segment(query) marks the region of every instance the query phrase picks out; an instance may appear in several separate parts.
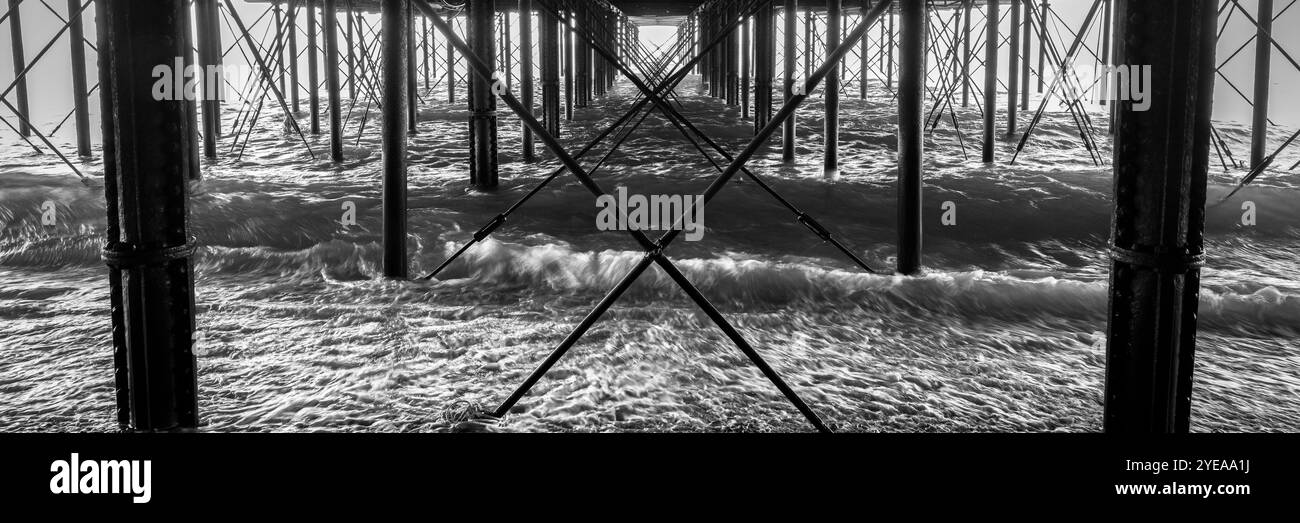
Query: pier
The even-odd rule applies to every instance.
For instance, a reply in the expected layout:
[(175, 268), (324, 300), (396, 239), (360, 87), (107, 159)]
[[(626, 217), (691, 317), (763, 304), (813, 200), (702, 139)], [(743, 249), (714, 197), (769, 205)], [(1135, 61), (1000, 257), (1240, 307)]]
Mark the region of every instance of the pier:
[[(24, 14), (55, 9), (45, 2), (8, 0), (0, 30), (10, 32), (14, 78), (0, 94), (6, 113), (0, 119), (30, 150), (58, 155), (74, 176), (102, 185), (108, 218), (102, 253), (110, 295), (117, 422), (122, 429), (141, 431), (189, 430), (200, 425), (193, 255), (203, 241), (189, 215), (191, 191), (203, 182), (204, 166), (241, 160), (259, 119), (283, 118), (286, 140), (313, 160), (347, 168), (361, 136), (379, 136), (382, 242), (376, 262), (387, 279), (416, 281), (440, 278), (456, 259), (485, 243), (544, 188), (571, 182), (594, 199), (616, 194), (610, 179), (591, 174), (625, 142), (651, 114), (680, 134), (682, 153), (707, 157), (716, 171), (697, 205), (705, 206), (737, 184), (749, 184), (860, 273), (919, 278), (926, 270), (924, 225), (941, 203), (927, 198), (927, 141), (940, 139), (932, 131), (948, 126), (972, 169), (1015, 165), (1032, 154), (1045, 113), (1060, 113), (1072, 122), (1078, 153), (1113, 174), (1103, 428), (1115, 432), (1179, 433), (1189, 431), (1209, 170), (1247, 169), (1240, 185), (1252, 182), (1292, 141), (1270, 150), (1269, 85), (1275, 54), (1300, 71), (1300, 66), (1274, 37), (1278, 11), (1270, 0), (1245, 5), (1239, 0), (1144, 1), (1077, 0), (1087, 11), (1079, 24), (1065, 24), (1053, 5), (1067, 0), (405, 0), (69, 0), (57, 13), (63, 25), (36, 50), (24, 45)], [(885, 93), (896, 120), (897, 155), (879, 154), (873, 161), (896, 170), (893, 258), (874, 258), (853, 246), (852, 224), (821, 222), (818, 209), (787, 197), (756, 158), (770, 153), (787, 166), (813, 158), (826, 182), (841, 178), (852, 143), (841, 139), (848, 102), (881, 100), (870, 93)], [(420, 115), (450, 106), (463, 115), (461, 156), (467, 195), (497, 194), (515, 168), (547, 174), (429, 272), (413, 273), (408, 179), (411, 137), (438, 131)], [(641, 255), (514, 389), (503, 392), (484, 418), (505, 418), (648, 272), (662, 272), (815, 431), (831, 431), (806, 383), (785, 379), (781, 367), (680, 268), (678, 230), (623, 232)], [(75, 129), (75, 148), (63, 152), (31, 118), (32, 99), (43, 95), (27, 79), (58, 41), (70, 45), (72, 94), (67, 119)], [(687, 80), (746, 122), (744, 147), (732, 147), (690, 119), (677, 96)], [(1252, 106), (1250, 150), (1233, 153), (1212, 122), (1215, 85), (1225, 86)], [(250, 75), (240, 83), (218, 75), (199, 79), (193, 93), (158, 99), (154, 67), (175, 64), (201, 71), (233, 66), (246, 63)], [(1239, 87), (1223, 68), (1254, 55), (1253, 91)], [(1249, 24), (1256, 36), (1238, 49), (1219, 42), (1225, 24)], [(1111, 88), (1138, 76), (1151, 85), (1143, 100), (1121, 99)], [(574, 143), (575, 120), (595, 120), (608, 119), (590, 141)], [(674, 37), (656, 48), (639, 34), (650, 27), (674, 27)], [(1127, 73), (1089, 82), (1073, 74), (1076, 67), (1110, 73), (1122, 66)], [(634, 93), (615, 113), (600, 102), (619, 90)], [(812, 100), (820, 102), (820, 129), (807, 128)], [(102, 172), (84, 172), (87, 158), (102, 159)], [(89, 116), (92, 97), (103, 107), (97, 122)], [(94, 19), (92, 39), (83, 34), (87, 19)], [(364, 114), (360, 127), (347, 125), (354, 114)], [(980, 122), (962, 121), (975, 106)], [(1100, 84), (1103, 96), (1086, 96)]]

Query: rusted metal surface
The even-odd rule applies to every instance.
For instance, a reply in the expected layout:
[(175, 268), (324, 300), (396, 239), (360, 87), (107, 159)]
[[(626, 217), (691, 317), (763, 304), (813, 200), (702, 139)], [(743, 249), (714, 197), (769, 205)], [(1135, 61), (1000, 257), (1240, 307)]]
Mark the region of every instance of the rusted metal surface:
[(1189, 0), (1169, 3), (1121, 1), (1116, 4), (1116, 41), (1118, 63), (1151, 65), (1151, 107), (1145, 111), (1132, 111), (1132, 102), (1117, 101), (1114, 158), (1114, 194), (1104, 426), (1108, 432), (1188, 432), (1189, 424), (1203, 237), (1215, 63), (1216, 6), (1213, 0)]

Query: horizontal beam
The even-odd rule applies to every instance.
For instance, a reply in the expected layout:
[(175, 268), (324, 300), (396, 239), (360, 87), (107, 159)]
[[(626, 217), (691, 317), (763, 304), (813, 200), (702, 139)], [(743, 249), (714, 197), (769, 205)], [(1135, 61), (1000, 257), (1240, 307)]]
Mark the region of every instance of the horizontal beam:
[[(681, 20), (706, 2), (702, 0), (608, 0), (611, 4), (638, 25), (677, 25)], [(930, 10), (957, 9), (962, 7), (962, 0), (927, 0)], [(380, 7), (380, 0), (352, 0), (356, 11), (379, 13)], [(826, 11), (826, 0), (800, 0), (799, 10)], [(451, 15), (461, 13), (463, 9), (439, 3), (430, 5), (440, 15)], [(503, 12), (518, 12), (516, 2), (498, 4), (497, 10)], [(859, 14), (861, 10), (860, 6), (846, 4), (841, 11), (846, 14)], [(243, 0), (249, 3), (284, 3), (288, 0)], [(973, 5), (978, 7), (985, 4), (987, 0), (973, 0)], [(895, 3), (891, 10), (897, 14), (899, 4)], [(340, 2), (340, 10), (345, 8), (346, 3)], [(773, 4), (774, 10), (779, 8), (779, 2)]]

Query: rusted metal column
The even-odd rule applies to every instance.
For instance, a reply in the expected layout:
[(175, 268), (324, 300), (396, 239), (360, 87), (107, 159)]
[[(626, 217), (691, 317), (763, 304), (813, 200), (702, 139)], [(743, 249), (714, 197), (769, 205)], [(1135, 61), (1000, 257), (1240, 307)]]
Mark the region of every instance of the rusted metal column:
[[(198, 86), (187, 82), (186, 89), (177, 92), (179, 103), (183, 106), (185, 113), (187, 134), (181, 136), (180, 144), (186, 159), (190, 164), (187, 171), (190, 181), (201, 181), (201, 147), (199, 143), (200, 128), (198, 115), (199, 109), (196, 99), (200, 92)], [(176, 73), (179, 77), (185, 77), (185, 71), (192, 71), (196, 69), (195, 46), (193, 39), (193, 22), (190, 10), (188, 6), (191, 2), (186, 0), (187, 7), (181, 10), (181, 30), (182, 47), (185, 51), (182, 55), (183, 70)]]
[[(621, 57), (619, 44), (617, 36), (620, 26), (620, 18), (612, 11), (607, 12), (609, 31), (605, 38), (607, 47), (611, 50), (616, 60)], [(606, 85), (604, 92), (608, 93), (613, 87), (617, 74), (617, 69), (611, 60), (605, 59), (605, 77)]]
[[(624, 48), (624, 44), (621, 40), (613, 43), (615, 48), (616, 58), (621, 62), (626, 62), (635, 58), (628, 55), (628, 51)], [(619, 15), (615, 18), (618, 24), (619, 35), (625, 34), (631, 32), (631, 23), (625, 15)], [(611, 90), (614, 86), (618, 77), (621, 73), (615, 65), (611, 64), (609, 70), (609, 85)], [(626, 41), (638, 41), (640, 37), (631, 37)]]
[(383, 216), (383, 271), (386, 278), (408, 278), (408, 264), (406, 243), (407, 231), (407, 173), (408, 109), (408, 62), (410, 5), (408, 0), (381, 0), (382, 90), (382, 114)]
[[(592, 78), (593, 94), (593, 99), (604, 95), (605, 65), (604, 59), (600, 55), (593, 53), (592, 66), (593, 74)], [(604, 45), (603, 41), (604, 35), (603, 33), (606, 29), (606, 20), (604, 10), (598, 7), (589, 14), (589, 18), (591, 25), (592, 36), (595, 41)]]
[[(697, 8), (688, 18), (690, 24), (692, 37), (691, 48), (691, 56), (699, 56), (701, 49), (701, 42), (704, 35), (700, 21), (703, 15), (700, 8)], [(704, 70), (703, 65), (706, 60), (703, 59), (696, 62), (693, 70), (693, 74), (702, 75)]]
[(500, 79), (508, 89), (512, 88), (513, 57), (511, 33), (511, 24), (508, 10), (503, 10), (500, 14), (499, 32), (501, 41), (499, 54), (503, 65), (502, 76)]
[[(859, 98), (863, 100), (867, 99), (868, 85), (869, 61), (869, 46), (870, 38), (865, 37), (860, 41), (859, 58), (859, 85)], [(861, 0), (861, 14), (860, 23), (864, 23), (868, 12), (872, 5), (872, 0)]]
[(346, 62), (348, 75), (347, 80), (349, 96), (349, 100), (356, 100), (357, 93), (356, 90), (357, 79), (356, 56), (356, 40), (354, 18), (357, 16), (353, 8), (353, 2), (348, 0), (345, 15), (345, 43), (347, 47)]
[(1020, 80), (1019, 75), (1020, 29), (1020, 18), (1021, 0), (1010, 0), (1011, 18), (1008, 67), (1007, 120), (1007, 135), (1015, 134), (1017, 126), (1017, 114)]
[[(425, 30), (426, 34), (425, 65), (427, 69), (427, 74), (431, 79), (431, 83), (425, 87), (428, 91), (437, 83), (437, 76), (436, 35), (437, 31), (431, 29), (427, 27), (427, 18)], [(432, 95), (430, 92), (430, 99), (433, 100)]]
[(1251, 150), (1251, 167), (1256, 169), (1263, 161), (1268, 153), (1267, 148), (1269, 89), (1271, 63), (1273, 6), (1273, 0), (1259, 0), (1258, 10), (1256, 19), (1257, 23), (1255, 74), (1252, 121)]
[[(533, 14), (531, 0), (519, 0), (518, 4), (520, 37), (521, 97), (522, 102), (531, 114), (534, 110), (533, 73), (532, 18)], [(523, 161), (528, 163), (535, 162), (534, 139), (531, 129), (521, 123)]]
[[(882, 21), (879, 25), (880, 29), (878, 44), (880, 50), (878, 54), (879, 66), (883, 74), (886, 67), (886, 60), (885, 51), (887, 47), (886, 43), (887, 29), (886, 23)], [(893, 17), (891, 13), (886, 13), (885, 16)]]
[[(456, 103), (456, 82), (455, 55), (453, 46), (448, 43), (445, 48), (445, 68), (447, 95), (447, 100), (450, 105)], [(454, 21), (454, 17), (449, 19)]]
[[(739, 105), (739, 63), (738, 54), (739, 34), (738, 28), (727, 35), (727, 45), (724, 56), (726, 76), (725, 80), (726, 92), (725, 96), (727, 105), (732, 106)], [(738, 16), (737, 11), (734, 6), (729, 6), (723, 10), (727, 16), (722, 23), (729, 23)]]
[[(1104, 0), (1103, 29), (1102, 39), (1103, 43), (1101, 60), (1105, 68), (1113, 65), (1113, 56), (1111, 46), (1114, 21), (1112, 0)], [(1112, 76), (1106, 74), (1102, 83), (1101, 105), (1108, 106), (1111, 86), (1109, 80)], [(1115, 108), (1113, 103), (1109, 105), (1107, 115), (1107, 133), (1113, 135), (1114, 129)]]
[(71, 66), (74, 107), (74, 115), (78, 154), (83, 157), (88, 157), (92, 155), (89, 118), (85, 52), (83, 24), (81, 14), (81, 2), (77, 0), (67, 0), (68, 10), (71, 16), (69, 34), (71, 57)]
[(107, 242), (102, 255), (109, 266), (119, 422), (123, 427), (139, 431), (189, 430), (199, 424), (195, 353), (194, 286), (191, 258), (195, 245), (188, 226), (188, 182), (193, 164), (181, 137), (194, 134), (186, 105), (177, 100), (155, 100), (153, 67), (170, 63), (190, 50), (186, 46), (186, 3), (182, 0), (153, 2), (102, 0), (96, 25), (101, 27), (100, 45), (102, 90), (107, 91), (103, 131), (105, 138), (105, 193), (107, 208)]
[(814, 14), (811, 9), (805, 9), (804, 30), (804, 38), (803, 42), (805, 46), (802, 54), (804, 58), (803, 71), (803, 78), (809, 77), (813, 66), (812, 65), (814, 49), (813, 31), (816, 21)]
[[(839, 176), (838, 147), (839, 125), (840, 73), (841, 68), (838, 64), (830, 69), (824, 81), (824, 155), (823, 176), (827, 179), (835, 179)], [(826, 40), (826, 48), (828, 52), (839, 47), (841, 35), (840, 25), (842, 21), (841, 0), (826, 0), (827, 13)]]
[[(727, 69), (727, 60), (726, 42), (724, 41), (723, 45), (718, 46), (715, 51), (713, 66), (714, 72), (714, 80), (710, 85), (716, 85), (715, 93), (715, 97), (722, 100), (726, 103), (728, 96)], [(726, 10), (722, 6), (714, 10), (715, 37), (720, 34), (725, 25), (725, 20)]]
[(431, 86), (431, 80), (432, 72), (431, 65), (430, 40), (430, 32), (427, 19), (421, 17), (421, 52), (423, 88), (427, 91)]
[(898, 101), (899, 106), (898, 147), (898, 214), (899, 250), (896, 260), (897, 272), (906, 275), (914, 274), (920, 269), (922, 237), (922, 187), (923, 135), (924, 130), (923, 115), (925, 84), (928, 13), (926, 3), (920, 0), (904, 0), (899, 4), (900, 18), (900, 45)]
[(995, 128), (999, 29), (998, 25), (999, 13), (998, 0), (987, 0), (986, 27), (984, 100), (982, 161), (986, 163), (994, 162), (995, 140), (996, 135)]
[[(14, 91), (15, 95), (15, 106), (20, 116), (18, 126), (20, 135), (28, 138), (32, 135), (31, 129), (28, 123), (30, 116), (27, 81), (23, 73), (27, 66), (24, 51), (20, 4), (21, 0), (9, 0), (9, 22), (10, 26), (12, 59), (16, 78)], [(172, 63), (171, 61), (161, 63)]]
[[(213, 38), (213, 32), (219, 32), (219, 13), (216, 0), (195, 0), (195, 27), (197, 35), (197, 51), (202, 89), (201, 106), (203, 121), (204, 157), (214, 161), (217, 157), (217, 139), (220, 135), (221, 123), (219, 97), (221, 92), (220, 79), (213, 83), (212, 77), (205, 72), (219, 64), (221, 52), (220, 43)], [(78, 0), (69, 0), (69, 4), (79, 4)]]
[[(602, 46), (613, 51), (617, 51), (610, 37), (616, 29), (616, 25), (613, 18), (607, 10), (602, 9), (600, 14), (603, 25), (602, 32), (600, 39)], [(609, 92), (611, 73), (612, 68), (610, 62), (603, 56), (598, 55), (597, 63), (600, 65), (600, 72), (599, 76), (601, 84), (600, 89), (600, 95), (603, 96)]]
[[(284, 59), (285, 50), (273, 56), (268, 58), (274, 60), (276, 79), (281, 93), (287, 93), (286, 86), (286, 67)], [(285, 21), (285, 15), (281, 3), (277, 1), (273, 5), (273, 10), (275, 22), (275, 27), (279, 28), (284, 27)], [(282, 41), (281, 38), (287, 38), (287, 34), (276, 38), (276, 46), (280, 46)]]
[[(113, 97), (112, 46), (109, 31), (109, 0), (96, 0), (95, 5), (97, 63), (100, 99), (101, 153), (104, 159), (103, 166), (105, 183), (104, 187), (107, 213), (106, 236), (109, 242), (119, 241), (121, 233), (119, 221), (113, 218), (118, 216), (118, 202), (116, 148), (116, 109)], [(128, 372), (129, 360), (122, 288), (122, 271), (109, 270), (111, 333), (114, 367), (115, 412), (118, 426), (124, 430), (131, 426), (130, 376)]]
[[(593, 50), (590, 56), (591, 84), (591, 96), (588, 101), (591, 102), (603, 94), (602, 80), (603, 82), (603, 61), (601, 56), (594, 52), (594, 46), (589, 45), (589, 49)], [(604, 22), (603, 13), (598, 6), (589, 10), (587, 16), (587, 20), (590, 25), (587, 29), (591, 32), (591, 37), (594, 42), (600, 43), (604, 29)]]
[[(714, 77), (716, 84), (716, 93), (715, 97), (723, 100), (725, 105), (728, 93), (727, 78), (727, 65), (726, 61), (727, 55), (727, 42), (725, 39), (722, 44), (715, 49), (713, 68), (715, 72)], [(726, 10), (724, 6), (718, 6), (713, 13), (713, 21), (715, 32), (715, 37), (719, 36), (725, 24)]]
[(973, 57), (971, 45), (971, 31), (972, 11), (973, 0), (963, 0), (963, 26), (962, 30), (963, 52), (963, 57), (961, 69), (962, 81), (962, 107), (969, 107), (971, 87), (970, 74), (970, 67)]
[(1039, 13), (1038, 39), (1039, 37), (1038, 60), (1038, 69), (1040, 73), (1037, 85), (1037, 93), (1043, 93), (1044, 91), (1046, 72), (1046, 66), (1047, 30), (1048, 15), (1049, 5), (1048, 0), (1042, 0), (1040, 6)]
[[(951, 76), (952, 87), (945, 96), (950, 97), (956, 92), (956, 86), (960, 82), (962, 74), (961, 67), (962, 55), (959, 46), (961, 43), (961, 10), (954, 9), (954, 16), (956, 17), (953, 21), (950, 45), (948, 50), (950, 62), (949, 65), (949, 73)], [(946, 26), (942, 34), (947, 35)], [(947, 110), (951, 111), (955, 108), (949, 107)]]
[[(586, 50), (582, 39), (578, 38), (573, 41), (573, 72), (574, 80), (572, 85), (574, 90), (573, 103), (576, 108), (586, 107), (586, 102), (584, 96), (587, 78), (586, 73), (586, 59), (591, 55)], [(582, 28), (586, 27), (585, 11), (579, 6), (573, 13), (574, 27)], [(572, 37), (572, 30), (568, 34)]]
[[(796, 86), (795, 72), (796, 68), (796, 58), (797, 0), (784, 0), (784, 47), (783, 72), (784, 78), (783, 103), (788, 104), (793, 99)], [(783, 162), (792, 164), (795, 160), (796, 120), (796, 114), (791, 114), (783, 124), (782, 153)]]
[(1151, 64), (1150, 109), (1145, 111), (1131, 111), (1131, 102), (1117, 102), (1114, 160), (1114, 203), (1105, 384), (1104, 428), (1108, 432), (1185, 433), (1189, 430), (1200, 279), (1214, 81), (1217, 14), (1214, 0), (1184, 0), (1176, 2), (1118, 2), (1115, 46), (1119, 64)]
[[(1103, 106), (1107, 106), (1109, 102), (1111, 83), (1109, 80), (1114, 77), (1105, 73), (1107, 67), (1111, 65), (1110, 57), (1111, 43), (1111, 32), (1114, 24), (1113, 13), (1113, 6), (1111, 0), (1103, 0), (1102, 34), (1101, 51), (1099, 58), (1100, 64), (1103, 70), (1103, 80), (1100, 87), (1101, 94), (1099, 104)], [(1112, 113), (1108, 118), (1114, 118)]]
[(323, 0), (323, 26), (325, 45), (325, 73), (329, 110), (330, 132), (330, 147), (332, 160), (337, 163), (344, 161), (343, 148), (343, 126), (341, 110), (341, 84), (339, 76), (340, 55), (337, 37), (338, 37), (337, 17), (338, 13), (336, 0)]
[[(498, 186), (497, 129), (496, 99), (491, 81), (471, 74), (469, 94), (470, 166), (471, 184), (478, 189), (492, 189)], [(495, 70), (495, 0), (468, 0), (468, 43), (478, 58), (488, 65), (491, 70)]]
[(1020, 0), (1023, 21), (1022, 26), (1021, 77), (1020, 93), (1021, 99), (1021, 108), (1025, 110), (1029, 110), (1029, 85), (1031, 74), (1031, 62), (1030, 64), (1032, 35), (1031, 27), (1032, 25), (1030, 15), (1033, 0)]
[(895, 51), (897, 36), (895, 29), (895, 17), (891, 14), (888, 18), (888, 30), (889, 34), (887, 60), (886, 82), (888, 87), (892, 88), (894, 84), (895, 55)]
[(408, 101), (407, 107), (408, 111), (408, 134), (418, 134), (418, 109), (419, 105), (418, 86), (417, 42), (415, 35), (415, 13), (408, 0), (408, 11), (406, 28), (408, 45), (407, 50), (407, 67), (408, 73), (407, 77)]
[[(582, 42), (585, 64), (586, 81), (584, 84), (584, 97), (585, 105), (589, 106), (594, 99), (598, 81), (598, 74), (597, 65), (599, 57), (594, 53), (593, 46), (584, 38)], [(597, 31), (598, 17), (592, 8), (586, 6), (583, 10), (586, 28)]]
[[(586, 108), (591, 100), (592, 88), (592, 54), (590, 46), (586, 43), (586, 39), (578, 38), (575, 42), (575, 65), (577, 69), (576, 80), (576, 89), (577, 95), (576, 106), (580, 108)], [(589, 28), (592, 20), (588, 8), (584, 6), (579, 6), (577, 13), (578, 26), (581, 31)]]
[(319, 44), (318, 25), (316, 9), (318, 0), (307, 0), (308, 33), (307, 31), (308, 45), (307, 59), (308, 63), (308, 95), (310, 126), (312, 134), (321, 134), (320, 115), (319, 80)]
[[(697, 56), (700, 54), (704, 36), (702, 24), (700, 22), (700, 16), (703, 16), (697, 12), (695, 16), (691, 17), (692, 47), (692, 56)], [(695, 74), (702, 74), (703, 70), (703, 59), (695, 64)]]
[(746, 17), (740, 29), (741, 33), (740, 39), (741, 41), (739, 50), (740, 56), (740, 102), (742, 110), (742, 119), (749, 119), (750, 99), (750, 87), (751, 79), (750, 75), (751, 61), (750, 29), (751, 23), (750, 17)]
[[(714, 78), (714, 58), (717, 51), (716, 47), (706, 52), (700, 64), (701, 68), (702, 80), (707, 88), (707, 95), (711, 97), (716, 97), (716, 86)], [(702, 45), (704, 41), (708, 41), (714, 33), (714, 25), (716, 21), (712, 15), (712, 10), (706, 7), (702, 9), (701, 22), (703, 31)]]
[[(564, 41), (563, 54), (565, 86), (565, 118), (568, 122), (572, 120), (573, 110), (576, 96), (574, 90), (576, 84), (574, 76), (574, 56), (573, 35), (571, 31), (564, 27), (563, 32)], [(565, 11), (564, 14), (570, 20), (576, 20), (572, 11)]]
[[(634, 56), (630, 56), (624, 44), (630, 40), (624, 37), (630, 32), (629, 26), (630, 24), (625, 16), (619, 14), (613, 16), (615, 26), (614, 28), (615, 32), (611, 38), (611, 42), (617, 63), (625, 63), (635, 60)], [(609, 89), (612, 90), (616, 82), (618, 77), (621, 73), (617, 68), (615, 64), (611, 63), (609, 78)], [(682, 39), (688, 36), (682, 35)]]
[(301, 112), (300, 92), (301, 88), (298, 55), (299, 55), (297, 22), (301, 0), (289, 0), (287, 14), (289, 22), (288, 41), (288, 53), (289, 73), (291, 85), (289, 91), (294, 114)]
[(559, 79), (560, 46), (559, 21), (551, 15), (549, 9), (541, 9), (539, 13), (539, 36), (541, 51), (541, 73), (543, 120), (549, 133), (553, 136), (559, 137), (561, 114), (560, 105), (561, 89)]
[[(721, 46), (716, 46), (707, 53), (704, 61), (705, 67), (705, 77), (708, 88), (708, 96), (719, 99), (721, 91), (721, 83), (719, 80), (719, 56), (722, 51)], [(706, 37), (706, 41), (716, 37), (719, 21), (716, 15), (717, 11), (713, 8), (707, 8), (705, 12), (704, 24), (707, 32)]]
[(755, 15), (754, 39), (755, 43), (755, 93), (754, 132), (758, 132), (771, 120), (773, 107), (772, 88), (775, 63), (775, 17), (773, 11), (773, 1), (767, 0)]

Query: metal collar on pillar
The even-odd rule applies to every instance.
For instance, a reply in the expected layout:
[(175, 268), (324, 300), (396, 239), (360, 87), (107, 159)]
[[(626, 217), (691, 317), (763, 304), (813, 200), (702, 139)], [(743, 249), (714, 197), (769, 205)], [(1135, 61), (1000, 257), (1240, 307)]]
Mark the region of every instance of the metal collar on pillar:
[[(108, 240), (102, 256), (110, 268), (110, 293), (119, 420), (125, 428), (143, 431), (191, 429), (199, 425), (197, 378), (194, 345), (194, 282), (191, 258), (196, 244), (188, 228), (189, 200), (188, 181), (195, 166), (186, 147), (158, 147), (196, 133), (187, 105), (153, 98), (153, 66), (168, 63), (188, 52), (184, 35), (188, 28), (184, 2), (151, 3), (114, 0), (102, 2), (98, 13), (100, 65), (105, 105), (102, 121), (105, 143), (105, 194), (108, 218)], [(133, 60), (114, 60), (110, 57), (128, 53)]]

